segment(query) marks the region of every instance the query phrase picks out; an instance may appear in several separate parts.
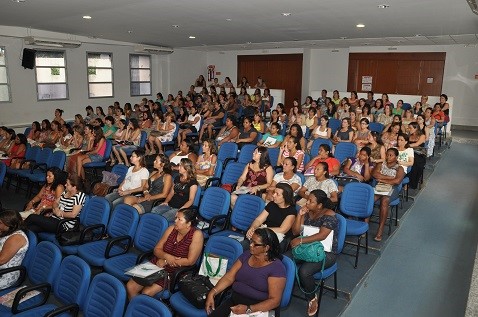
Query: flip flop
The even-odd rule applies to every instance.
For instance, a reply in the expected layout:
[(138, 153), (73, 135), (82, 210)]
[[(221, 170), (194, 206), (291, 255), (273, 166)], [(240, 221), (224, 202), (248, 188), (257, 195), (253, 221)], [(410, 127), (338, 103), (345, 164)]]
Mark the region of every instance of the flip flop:
[(379, 242), (383, 241), (382, 240), (382, 236), (376, 236), (375, 238), (374, 236), (374, 241)]

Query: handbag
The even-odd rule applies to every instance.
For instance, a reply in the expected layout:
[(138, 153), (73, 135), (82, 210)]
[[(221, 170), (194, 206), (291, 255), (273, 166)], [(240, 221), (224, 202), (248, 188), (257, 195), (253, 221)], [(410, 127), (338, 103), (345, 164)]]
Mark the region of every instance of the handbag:
[(205, 307), (205, 303), (207, 295), (211, 290), (214, 286), (211, 282), (207, 276), (195, 275), (192, 271), (180, 278), (178, 285), (181, 292), (188, 300), (192, 304), (197, 308), (202, 309)]
[[(79, 227), (72, 230), (60, 233), (56, 238), (57, 238), (58, 243), (62, 246), (78, 245), (80, 241), (81, 234), (85, 226), (81, 225)], [(85, 234), (83, 242), (84, 241), (85, 242), (93, 240), (94, 235), (93, 231), (89, 231)]]
[[(300, 244), (292, 249), (293, 260), (299, 260), (307, 262), (313, 262), (317, 263), (322, 261), (322, 265), (321, 274), (322, 275), (325, 266), (325, 262), (326, 254), (323, 246), (320, 241), (315, 241), (311, 243)], [(296, 263), (296, 277), (298, 285), (302, 292), (306, 294), (311, 294), (316, 292), (320, 284), (320, 282), (311, 293), (304, 290), (300, 283), (300, 280), (298, 272), (298, 266)], [(298, 238), (302, 238), (301, 236)]]
[(228, 259), (218, 256), (213, 254), (205, 253), (198, 273), (200, 275), (208, 277), (213, 285), (216, 285), (220, 278), (224, 276), (227, 270)]
[(165, 270), (161, 270), (145, 277), (133, 276), (132, 279), (137, 283), (140, 285), (145, 286), (150, 286), (156, 282), (162, 279), (166, 280), (165, 281), (164, 285), (164, 289), (168, 289), (168, 285), (167, 281), (168, 279), (168, 275), (166, 271)]
[(391, 192), (393, 186), (391, 184), (387, 184), (380, 182), (376, 184), (375, 188), (376, 192), (387, 192), (387, 193)]

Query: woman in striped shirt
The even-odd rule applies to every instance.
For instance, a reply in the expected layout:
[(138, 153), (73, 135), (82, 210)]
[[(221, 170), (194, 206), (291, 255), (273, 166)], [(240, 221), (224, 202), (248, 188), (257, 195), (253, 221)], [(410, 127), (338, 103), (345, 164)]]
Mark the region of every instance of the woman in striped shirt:
[(77, 175), (72, 174), (68, 177), (65, 188), (67, 188), (53, 205), (53, 209), (51, 214), (43, 215), (31, 214), (25, 221), (26, 226), (33, 232), (50, 232), (55, 233), (60, 220), (65, 219), (73, 219), (69, 221), (63, 224), (65, 230), (70, 230), (74, 228), (76, 222), (72, 220), (78, 217), (85, 202), (86, 196), (82, 191), (83, 187), (83, 184), (81, 180)]

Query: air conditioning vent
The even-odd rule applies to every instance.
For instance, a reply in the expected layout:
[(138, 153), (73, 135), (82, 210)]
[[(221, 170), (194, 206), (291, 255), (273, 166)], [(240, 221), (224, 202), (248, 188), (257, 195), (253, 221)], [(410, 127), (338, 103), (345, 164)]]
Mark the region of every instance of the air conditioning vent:
[(135, 52), (140, 52), (152, 54), (163, 55), (167, 55), (173, 53), (174, 51), (173, 49), (168, 47), (151, 46), (139, 44), (135, 46)]
[(55, 39), (30, 36), (31, 37), (26, 37), (25, 36), (24, 41), (26, 45), (41, 46), (47, 47), (68, 48), (75, 48), (80, 47), (82, 43), (79, 41), (71, 40)]

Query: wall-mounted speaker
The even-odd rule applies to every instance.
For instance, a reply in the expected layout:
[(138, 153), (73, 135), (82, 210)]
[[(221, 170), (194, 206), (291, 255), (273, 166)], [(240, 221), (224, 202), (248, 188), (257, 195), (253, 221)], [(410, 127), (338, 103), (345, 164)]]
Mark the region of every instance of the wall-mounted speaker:
[(31, 49), (25, 48), (23, 50), (22, 61), (22, 65), (24, 68), (33, 69), (35, 66), (35, 55), (36, 51)]

